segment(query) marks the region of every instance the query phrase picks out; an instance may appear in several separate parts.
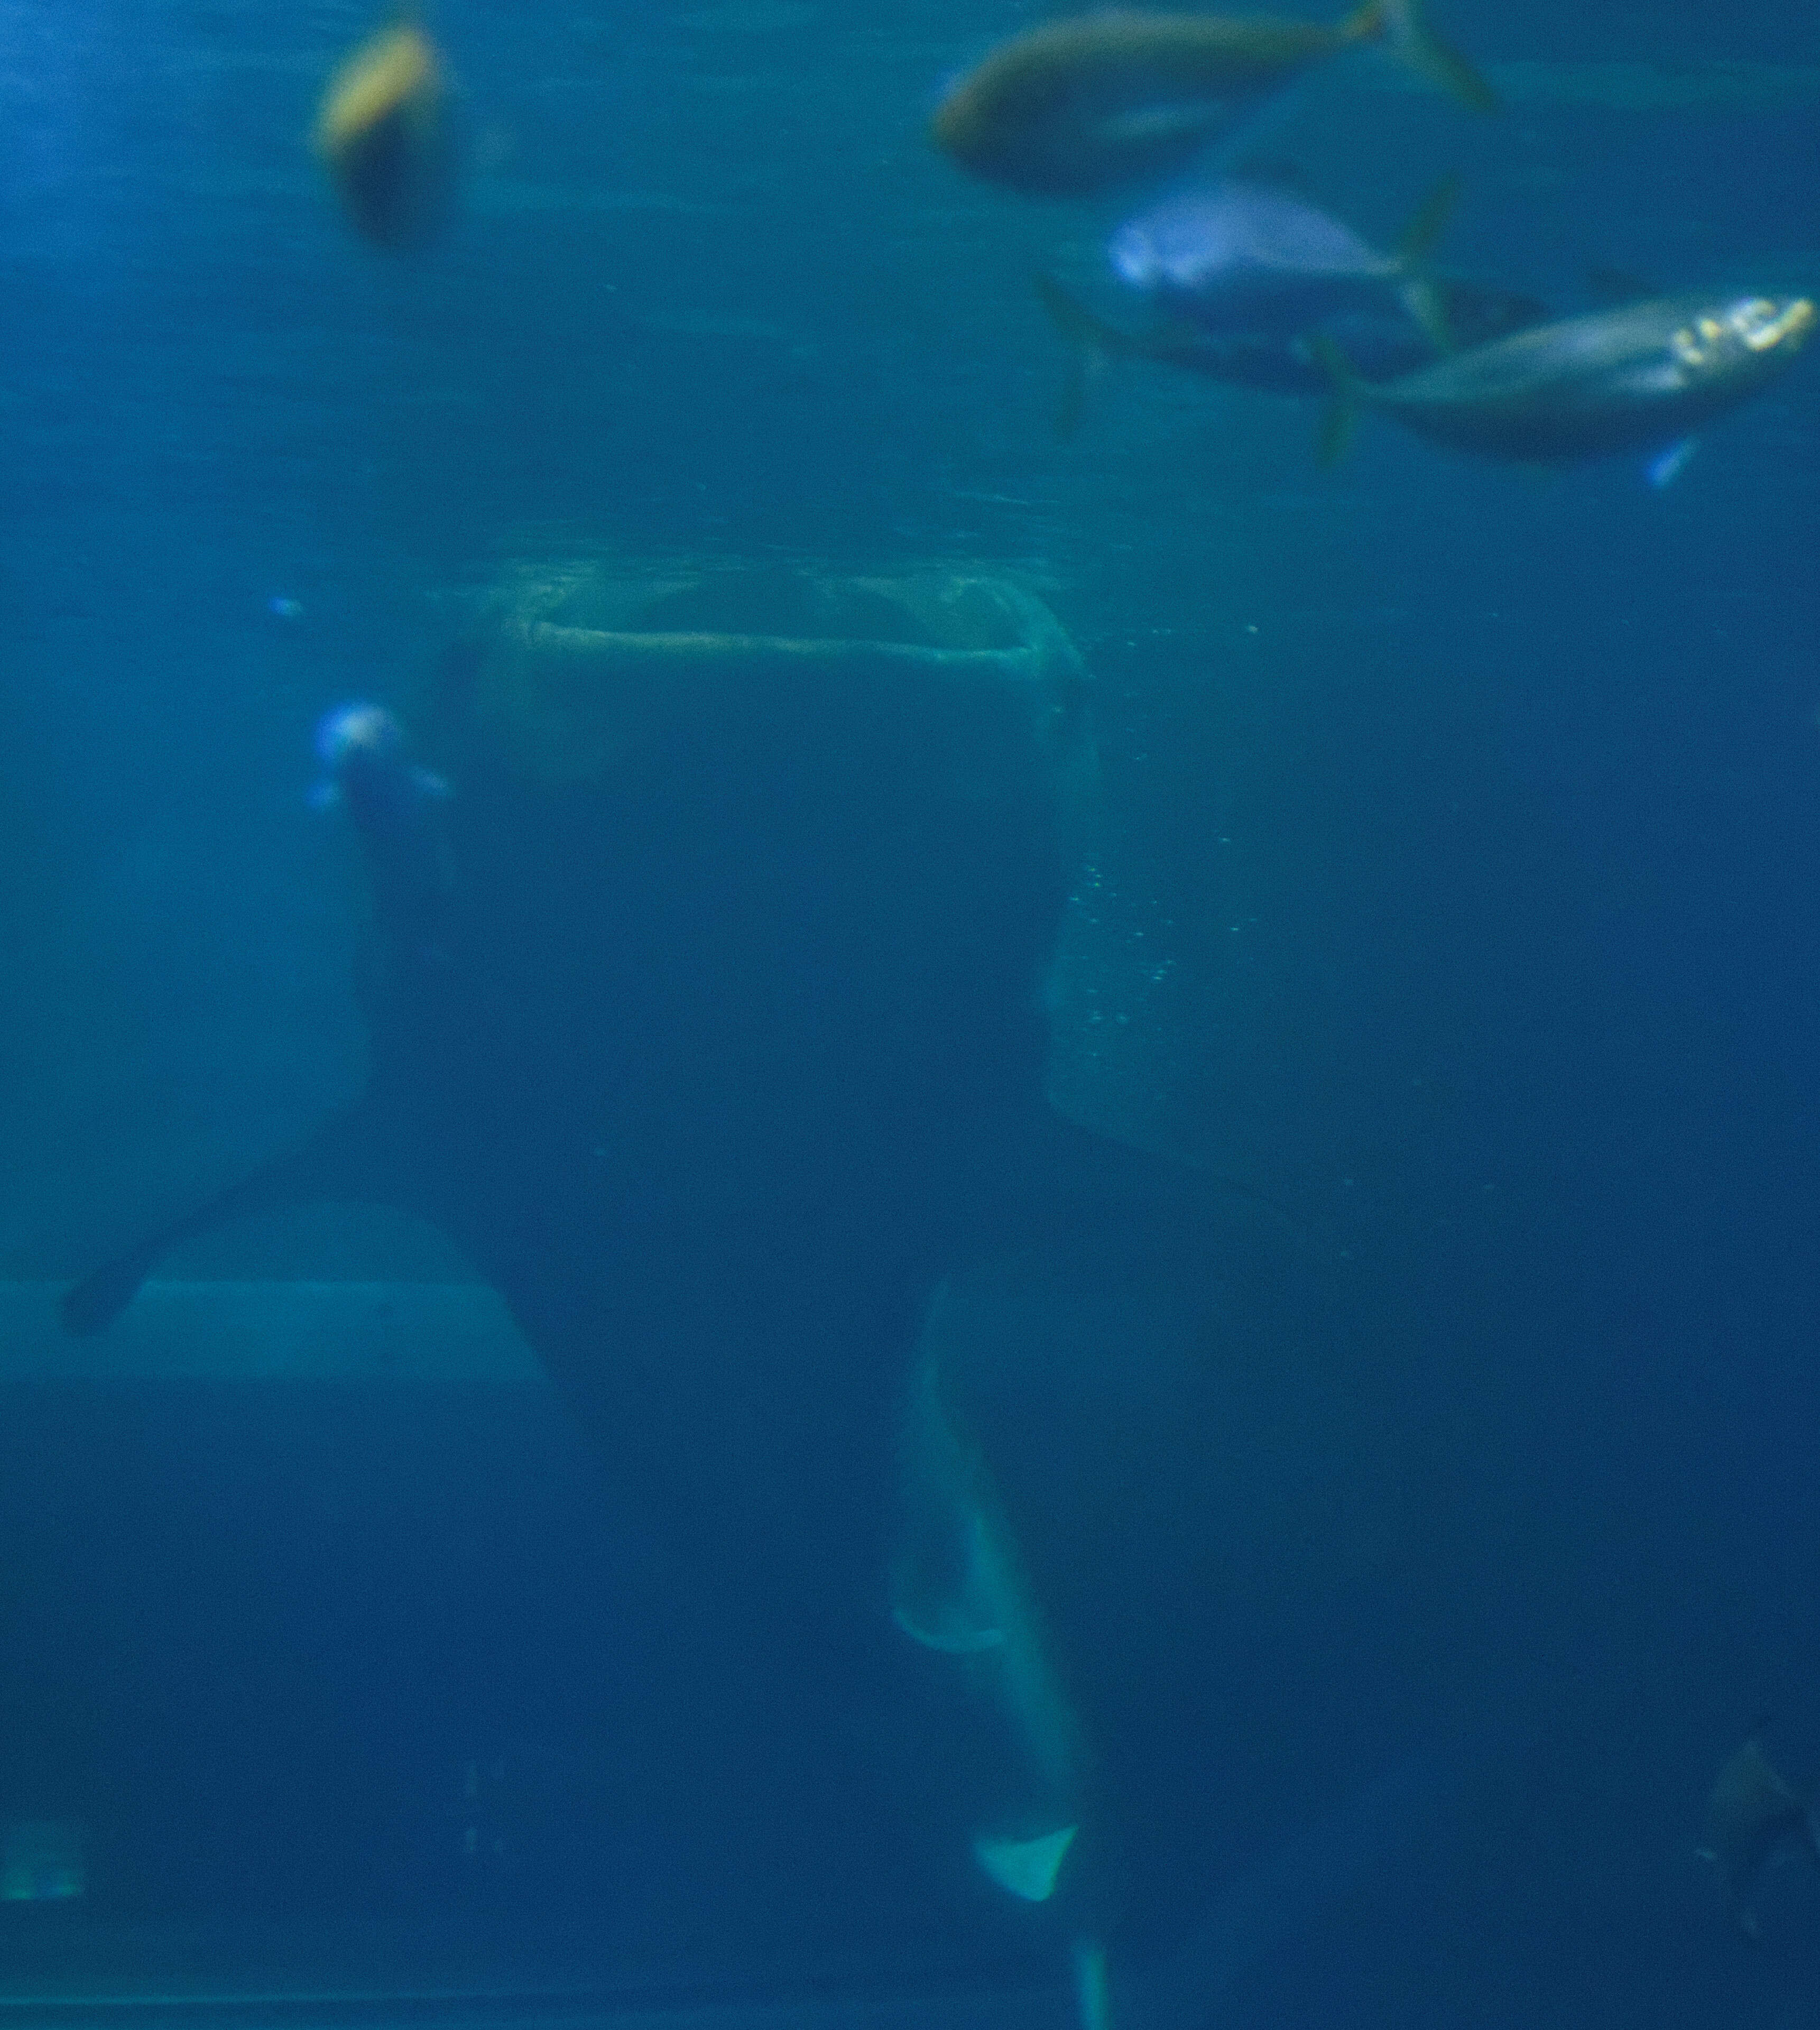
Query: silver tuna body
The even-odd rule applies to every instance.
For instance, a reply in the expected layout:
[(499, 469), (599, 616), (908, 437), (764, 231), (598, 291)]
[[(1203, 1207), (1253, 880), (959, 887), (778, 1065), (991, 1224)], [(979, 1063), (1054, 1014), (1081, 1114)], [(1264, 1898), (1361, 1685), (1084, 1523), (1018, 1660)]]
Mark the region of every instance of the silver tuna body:
[(1670, 444), (1747, 399), (1786, 370), (1812, 333), (1817, 314), (1810, 299), (1688, 294), (1652, 299), (1539, 326), (1443, 359), (1361, 396), (1420, 434), (1466, 451), (1514, 460), (1561, 461)]

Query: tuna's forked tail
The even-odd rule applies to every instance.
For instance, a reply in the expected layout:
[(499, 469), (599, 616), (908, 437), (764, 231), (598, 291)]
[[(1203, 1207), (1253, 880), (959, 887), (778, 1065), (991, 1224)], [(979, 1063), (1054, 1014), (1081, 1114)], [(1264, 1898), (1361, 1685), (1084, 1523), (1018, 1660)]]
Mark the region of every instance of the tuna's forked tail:
[(1502, 110), (1500, 102), (1488, 80), (1466, 58), (1436, 35), (1426, 21), (1421, 0), (1369, 0), (1341, 21), (1337, 32), (1343, 42), (1384, 40), (1419, 76), (1470, 109), (1488, 113)]

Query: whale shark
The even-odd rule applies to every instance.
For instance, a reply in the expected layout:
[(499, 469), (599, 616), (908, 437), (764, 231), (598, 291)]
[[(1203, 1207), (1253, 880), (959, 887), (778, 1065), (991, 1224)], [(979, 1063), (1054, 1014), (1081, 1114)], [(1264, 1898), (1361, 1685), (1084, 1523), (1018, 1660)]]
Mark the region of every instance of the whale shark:
[[(324, 741), (341, 816), (359, 841), (372, 919), (355, 981), (370, 1043), (365, 1088), (302, 1143), (113, 1255), (66, 1294), (69, 1329), (102, 1331), (164, 1255), (230, 1219), (321, 1199), (397, 1206), (442, 1229), (504, 1301), (624, 1498), (647, 1511), (674, 1556), (680, 1597), (730, 1695), (815, 1679), (857, 1704), (902, 1675), (905, 1648), (888, 1613), (897, 1425), (933, 1296), (983, 1261), (1023, 1258), (1059, 1277), (1164, 1288), (1206, 1315), (1210, 1343), (1233, 1313), (1268, 1314), (1287, 1240), (1276, 1215), (1220, 1183), (1063, 1119), (1048, 1099), (1051, 965), (1092, 799), (1094, 761), (1086, 672), (1052, 614), (1022, 589), (971, 575), (859, 582), (770, 573), (639, 584), (557, 574), (511, 592), (455, 644), (407, 712), (344, 715)], [(964, 1600), (935, 1641), (991, 1644)]]

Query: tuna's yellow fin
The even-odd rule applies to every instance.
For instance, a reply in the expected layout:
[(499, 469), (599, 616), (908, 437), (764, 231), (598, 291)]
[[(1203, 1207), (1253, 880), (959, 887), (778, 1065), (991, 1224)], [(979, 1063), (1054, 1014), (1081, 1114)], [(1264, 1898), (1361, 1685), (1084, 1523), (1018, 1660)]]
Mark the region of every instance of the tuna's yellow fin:
[[(1415, 72), (1465, 106), (1488, 113), (1501, 110), (1500, 102), (1488, 80), (1467, 59), (1436, 35), (1425, 20), (1421, 0), (1382, 0), (1382, 27), (1376, 31), (1366, 30), (1354, 39), (1365, 39), (1373, 32), (1387, 35), (1394, 50)], [(1341, 33), (1346, 35), (1357, 14), (1342, 24)]]
[(1391, 32), (1391, 18), (1387, 0), (1365, 0), (1365, 3), (1345, 17), (1338, 24), (1335, 32), (1342, 42), (1350, 43), (1376, 40)]

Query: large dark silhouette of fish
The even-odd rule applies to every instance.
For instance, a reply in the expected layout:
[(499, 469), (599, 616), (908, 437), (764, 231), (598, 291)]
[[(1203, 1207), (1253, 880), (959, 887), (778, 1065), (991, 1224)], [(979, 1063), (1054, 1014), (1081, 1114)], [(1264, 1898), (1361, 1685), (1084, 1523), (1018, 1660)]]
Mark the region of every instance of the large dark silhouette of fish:
[(978, 1259), (1022, 1249), (1053, 1259), (1057, 1277), (1168, 1276), (1216, 1315), (1268, 1273), (1234, 1229), (1279, 1222), (1216, 1187), (1071, 1126), (1047, 1105), (1043, 983), (1075, 860), (1071, 808), (1090, 762), (1080, 667), (1053, 621), (1034, 600), (979, 580), (885, 590), (769, 581), (676, 592), (616, 628), (577, 594), (521, 608), (452, 660), (424, 729), (429, 779), (382, 713), (345, 720), (328, 750), (371, 874), (377, 935), (360, 986), (372, 1046), (366, 1091), (307, 1143), (96, 1270), (66, 1298), (72, 1330), (103, 1329), (168, 1249), (235, 1216), (317, 1197), (390, 1202), (436, 1223), (499, 1289), (616, 1480), (650, 1508), (752, 1669), (751, 1645), (893, 1655), (886, 1580), (894, 1426), (930, 1292)]

